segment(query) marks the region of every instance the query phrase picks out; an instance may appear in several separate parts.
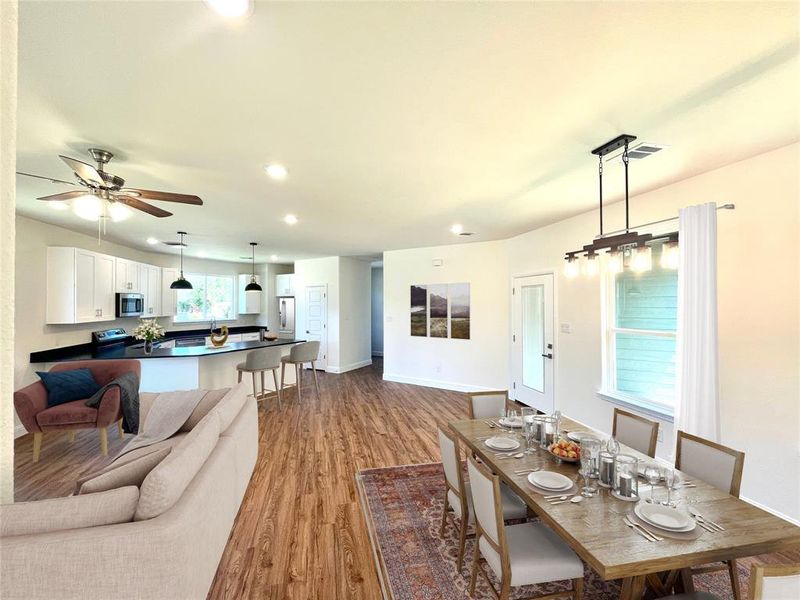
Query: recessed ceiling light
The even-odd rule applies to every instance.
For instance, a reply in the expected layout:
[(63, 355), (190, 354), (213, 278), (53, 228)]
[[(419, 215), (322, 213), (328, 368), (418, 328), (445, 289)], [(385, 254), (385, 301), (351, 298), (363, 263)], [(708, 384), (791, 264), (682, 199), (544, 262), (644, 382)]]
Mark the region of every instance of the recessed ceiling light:
[(222, 16), (227, 17), (241, 17), (249, 15), (253, 9), (253, 4), (251, 0), (205, 0), (208, 5), (216, 12)]
[(283, 219), (286, 224), (293, 225), (297, 223), (298, 223), (298, 219), (295, 215), (291, 214), (287, 214)]
[(278, 256), (273, 254), (270, 258), (271, 261), (275, 261), (278, 260)]
[(463, 226), (460, 224), (453, 224), (450, 229), (451, 233), (455, 234), (456, 235), (460, 235), (463, 231)]
[(70, 207), (66, 202), (60, 201), (52, 201), (47, 203), (50, 208), (59, 211), (66, 210)]
[(148, 237), (147, 240), (146, 240), (149, 245), (155, 245), (159, 243), (159, 241), (157, 238), (153, 237)]
[(288, 171), (284, 165), (278, 164), (270, 164), (265, 166), (265, 171), (269, 177), (275, 180), (283, 180), (288, 176)]

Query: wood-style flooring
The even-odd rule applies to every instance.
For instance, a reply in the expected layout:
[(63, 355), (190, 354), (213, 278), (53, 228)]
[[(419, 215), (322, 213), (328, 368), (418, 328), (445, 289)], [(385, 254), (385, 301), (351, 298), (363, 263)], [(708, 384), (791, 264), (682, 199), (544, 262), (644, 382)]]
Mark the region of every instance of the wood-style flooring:
[[(321, 398), (317, 399), (308, 376), (300, 402), (294, 390), (288, 391), (281, 411), (273, 399), (259, 413), (259, 456), (253, 475), (209, 595), (210, 599), (247, 598), (290, 599), (380, 599), (381, 593), (355, 483), (356, 471), (366, 468), (440, 461), (435, 421), (468, 418), (464, 394), (382, 381), (380, 360), (370, 367), (339, 375), (320, 374)], [(97, 431), (83, 431), (71, 445), (64, 434), (45, 435), (39, 464), (31, 464), (32, 436), (25, 435), (16, 441), (16, 497), (18, 501), (69, 495), (74, 489), (75, 479), (102, 466)], [(109, 452), (112, 456), (120, 445), (115, 433), (109, 430)]]

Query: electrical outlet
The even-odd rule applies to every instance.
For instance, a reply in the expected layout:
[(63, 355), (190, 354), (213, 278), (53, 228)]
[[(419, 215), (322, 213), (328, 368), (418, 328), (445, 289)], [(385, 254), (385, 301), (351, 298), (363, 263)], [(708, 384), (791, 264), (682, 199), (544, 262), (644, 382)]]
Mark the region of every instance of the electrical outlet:
[(571, 332), (571, 324), (569, 323), (561, 323), (560, 325), (560, 329), (561, 333), (570, 334)]

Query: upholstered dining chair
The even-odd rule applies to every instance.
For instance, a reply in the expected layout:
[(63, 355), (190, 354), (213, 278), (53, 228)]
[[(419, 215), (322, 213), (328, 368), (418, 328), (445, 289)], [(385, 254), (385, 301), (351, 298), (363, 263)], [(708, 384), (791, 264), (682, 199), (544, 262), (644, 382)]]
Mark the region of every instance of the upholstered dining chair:
[(496, 418), (505, 416), (505, 412), (508, 404), (508, 390), (499, 390), (497, 391), (492, 391), (474, 392), (468, 393), (469, 401), (469, 413), (470, 419)]
[(658, 434), (659, 423), (615, 407), (613, 417), (612, 434), (619, 442), (653, 458), (655, 458)]
[[(28, 432), (33, 434), (33, 463), (39, 461), (44, 432), (66, 432), (71, 443), (74, 439), (75, 431), (81, 429), (98, 429), (100, 437), (100, 451), (105, 457), (108, 453), (108, 439), (107, 428), (116, 422), (121, 439), (124, 434), (122, 428), (122, 413), (119, 387), (113, 386), (105, 392), (98, 407), (94, 408), (84, 405), (87, 398), (72, 401), (48, 407), (48, 392), (41, 380), (14, 392), (14, 405), (20, 420)], [(67, 362), (54, 365), (50, 370), (51, 373), (88, 368), (97, 384), (102, 387), (124, 373), (133, 372), (140, 378), (141, 366), (138, 360), (91, 360)]]
[(315, 363), (318, 359), (320, 345), (320, 341), (309, 341), (292, 346), (288, 356), (283, 356), (281, 360), (281, 390), (284, 390), (285, 372), (285, 368), (287, 364), (292, 364), (295, 366), (298, 400), (302, 400), (302, 376), (305, 363), (310, 364), (318, 399), (320, 395)]
[[(278, 346), (273, 346), (249, 351), (245, 357), (245, 361), (237, 365), (238, 378), (238, 382), (241, 382), (244, 373), (251, 373), (253, 386), (253, 395), (256, 400), (262, 400), (266, 399), (265, 376), (266, 371), (271, 370), (272, 374), (279, 406), (282, 407), (281, 400), (281, 389), (278, 383), (277, 371), (281, 364), (282, 352), (282, 348)], [(257, 382), (256, 374), (260, 374), (261, 392), (258, 394), (256, 382)]]
[[(499, 600), (507, 600), (511, 587), (537, 584), (555, 581), (571, 580), (573, 586), (570, 591), (539, 596), (540, 599), (571, 597), (577, 600), (582, 599), (584, 570), (582, 561), (557, 534), (541, 523), (528, 523), (506, 526), (503, 521), (500, 479), (472, 457), (468, 457), (468, 468), (475, 518), (476, 538), (470, 585), (470, 596), (474, 594), (479, 571)], [(480, 562), (481, 555), (500, 582), (500, 591), (495, 590), (489, 577)]]
[[(699, 478), (725, 492), (739, 498), (745, 453), (679, 430), (677, 435), (675, 467), (686, 474)], [(735, 600), (742, 600), (736, 559), (728, 559), (721, 564), (704, 566), (691, 569), (691, 575), (728, 570)]]
[(787, 565), (781, 564), (772, 564), (768, 565), (755, 565), (751, 568), (750, 587), (750, 600), (783, 600), (800, 598), (800, 564)]
[[(440, 530), (440, 537), (444, 536), (445, 529), (449, 518), (457, 529), (459, 536), (459, 551), (457, 563), (459, 572), (462, 568), (468, 527), (474, 520), (469, 482), (465, 482), (458, 441), (454, 435), (442, 427), (438, 427), (439, 442), (445, 478), (445, 489), (442, 519)], [(528, 513), (526, 504), (511, 490), (501, 483), (501, 503), (503, 520), (512, 520), (525, 519)]]

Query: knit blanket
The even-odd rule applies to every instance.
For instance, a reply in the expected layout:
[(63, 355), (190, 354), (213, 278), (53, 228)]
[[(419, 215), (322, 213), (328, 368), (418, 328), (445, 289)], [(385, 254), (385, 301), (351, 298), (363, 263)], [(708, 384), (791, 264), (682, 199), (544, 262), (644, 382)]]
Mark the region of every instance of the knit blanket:
[(95, 394), (85, 401), (86, 406), (94, 408), (98, 408), (106, 392), (113, 387), (119, 388), (120, 392), (120, 399), (123, 418), (123, 430), (128, 433), (137, 433), (139, 428), (139, 377), (133, 372), (128, 372), (121, 375), (99, 389)]

